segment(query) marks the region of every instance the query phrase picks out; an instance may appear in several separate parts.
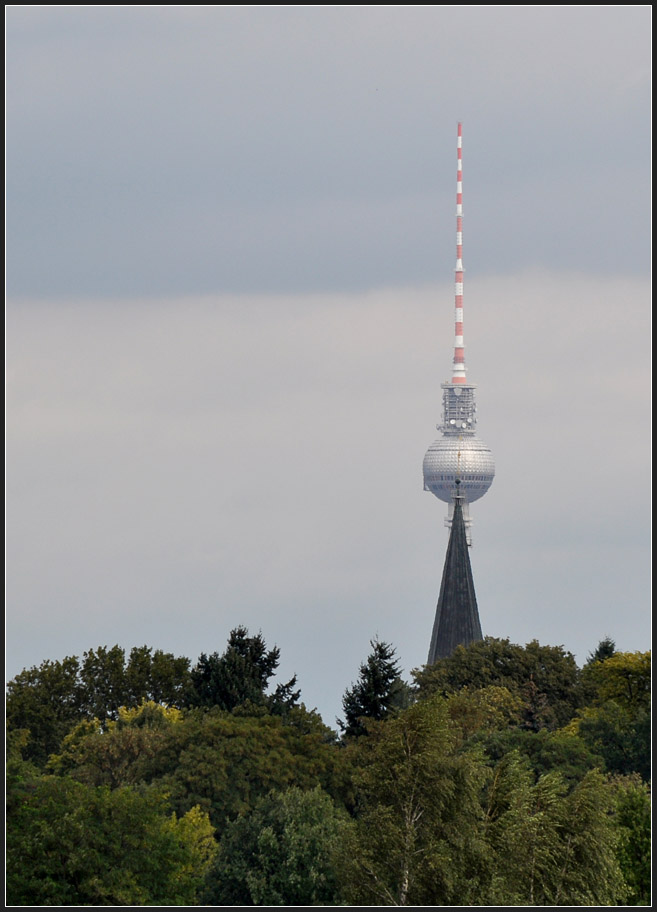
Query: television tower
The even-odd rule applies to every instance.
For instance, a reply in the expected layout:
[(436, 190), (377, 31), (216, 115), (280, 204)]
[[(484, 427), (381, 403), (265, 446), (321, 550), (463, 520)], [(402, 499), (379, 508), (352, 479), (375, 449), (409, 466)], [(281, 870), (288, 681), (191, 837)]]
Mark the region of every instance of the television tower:
[(459, 644), (467, 644), (482, 638), (468, 548), (471, 544), (469, 504), (483, 496), (491, 486), (495, 472), (494, 461), (490, 449), (476, 435), (475, 385), (467, 381), (464, 350), (463, 320), (462, 195), (462, 126), (459, 122), (457, 138), (456, 257), (455, 278), (455, 338), (451, 381), (442, 383), (443, 397), (443, 419), (437, 428), (442, 434), (427, 450), (423, 464), (424, 488), (450, 506), (446, 524), (450, 529), (450, 535), (427, 664), (450, 655)]

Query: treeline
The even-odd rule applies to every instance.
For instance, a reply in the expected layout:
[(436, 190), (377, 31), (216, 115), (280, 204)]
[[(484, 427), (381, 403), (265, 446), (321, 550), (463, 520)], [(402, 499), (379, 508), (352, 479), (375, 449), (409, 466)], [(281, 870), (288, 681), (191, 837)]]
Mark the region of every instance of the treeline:
[(563, 648), (488, 638), (402, 680), (394, 648), (376, 640), (344, 698), (339, 734), (303, 705), (295, 679), (273, 686), (280, 652), (240, 626), (231, 632), (224, 652), (200, 656), (196, 662), (146, 647), (105, 647), (22, 671), (7, 687), (7, 905), (650, 905), (650, 652), (619, 653), (610, 639), (602, 640), (581, 669)]

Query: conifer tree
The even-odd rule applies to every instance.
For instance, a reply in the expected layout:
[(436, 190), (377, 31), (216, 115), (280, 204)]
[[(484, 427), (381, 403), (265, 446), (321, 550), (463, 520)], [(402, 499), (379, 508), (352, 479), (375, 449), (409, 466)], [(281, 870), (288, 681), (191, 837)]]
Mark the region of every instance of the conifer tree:
[(250, 636), (246, 627), (240, 626), (230, 632), (227, 648), (221, 656), (216, 652), (209, 656), (202, 654), (190, 674), (189, 704), (193, 706), (206, 707), (216, 706), (229, 712), (245, 704), (263, 705), (281, 711), (294, 705), (298, 699), (300, 692), (292, 690), (296, 683), (296, 675), (287, 683), (277, 687), (273, 695), (267, 696), (266, 692), (269, 682), (279, 665), (280, 651), (276, 646), (268, 650), (262, 634)]
[(370, 641), (372, 651), (365, 663), (361, 664), (358, 681), (345, 691), (342, 703), (346, 721), (338, 720), (340, 726), (346, 736), (358, 736), (365, 733), (364, 719), (382, 720), (394, 709), (404, 708), (410, 701), (409, 689), (401, 677), (395, 650), (391, 645), (375, 638)]
[(599, 643), (595, 651), (589, 654), (586, 664), (590, 665), (596, 662), (604, 661), (614, 655), (616, 650), (614, 640), (608, 636), (605, 636)]

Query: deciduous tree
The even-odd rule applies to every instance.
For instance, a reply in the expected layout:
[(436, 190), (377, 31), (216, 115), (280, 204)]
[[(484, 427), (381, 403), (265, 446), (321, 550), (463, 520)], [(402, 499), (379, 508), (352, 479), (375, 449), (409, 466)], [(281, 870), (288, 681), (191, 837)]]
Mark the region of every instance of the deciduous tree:
[(480, 893), (480, 878), (485, 875), (487, 850), (481, 839), (482, 813), (479, 796), (488, 772), (475, 756), (457, 749), (458, 739), (451, 726), (446, 702), (438, 696), (418, 703), (384, 721), (371, 724), (367, 738), (361, 738), (348, 748), (355, 756), (356, 769), (357, 809), (354, 829), (345, 840), (341, 868), (346, 900), (355, 905), (470, 905)]
[(317, 787), (309, 791), (293, 788), (280, 792), (273, 792), (259, 800), (252, 811), (233, 820), (224, 831), (217, 860), (208, 875), (207, 887), (201, 899), (202, 904), (225, 906), (245, 905), (294, 906), (340, 905), (340, 896), (335, 864), (336, 851), (349, 824), (346, 812), (338, 810), (327, 793)]
[(587, 664), (581, 673), (591, 702), (580, 709), (569, 725), (568, 730), (576, 733), (594, 751), (602, 757), (608, 771), (623, 774), (638, 772), (647, 782), (651, 775), (651, 727), (650, 712), (651, 690), (651, 652), (615, 653), (607, 658)]
[(652, 871), (651, 866), (651, 805), (650, 788), (637, 774), (612, 778), (611, 782), (616, 806), (614, 819), (619, 831), (617, 854), (619, 864), (628, 887), (628, 896), (625, 901), (627, 905), (636, 905), (649, 906), (651, 902)]
[(66, 777), (39, 777), (24, 787), (21, 795), (14, 800), (7, 824), (7, 900), (10, 905), (193, 905), (216, 850), (213, 832), (206, 815), (195, 809), (180, 820), (171, 814), (164, 796), (153, 791), (141, 792), (128, 788), (111, 789), (87, 786)]
[(532, 730), (561, 727), (571, 719), (582, 702), (579, 673), (574, 657), (560, 646), (543, 646), (535, 640), (522, 647), (507, 640), (485, 636), (484, 640), (458, 647), (452, 655), (413, 673), (420, 699), (434, 693), (449, 694), (466, 687), (472, 690), (492, 685), (505, 687), (512, 693), (522, 697), (524, 706), (521, 724)]
[(595, 687), (594, 701), (598, 706), (612, 699), (630, 713), (635, 713), (642, 709), (649, 709), (651, 700), (651, 651), (645, 652), (616, 652), (603, 660), (589, 663), (582, 672), (586, 681)]
[(68, 775), (89, 785), (115, 788), (153, 780), (152, 767), (157, 757), (158, 762), (171, 739), (170, 728), (182, 720), (180, 710), (161, 706), (151, 701), (133, 709), (119, 708), (117, 720), (101, 725), (98, 719), (80, 722), (63, 740), (61, 753), (51, 755), (47, 765), (48, 769), (60, 775)]
[(58, 748), (62, 739), (74, 724), (83, 717), (83, 701), (79, 677), (79, 660), (73, 656), (60, 661), (45, 661), (40, 666), (24, 670), (7, 684), (6, 721), (9, 730), (24, 730), (30, 733), (24, 747), (24, 756), (42, 767), (50, 754)]
[(531, 906), (576, 905), (615, 905), (625, 897), (626, 889), (616, 854), (617, 837), (610, 815), (613, 805), (612, 793), (599, 771), (591, 770), (570, 790), (558, 770), (546, 773), (535, 781), (528, 763), (515, 752), (509, 752), (496, 766), (486, 792), (485, 807), (485, 837), (493, 852), (493, 876), (488, 888), (479, 900), (482, 904)]
[(73, 656), (60, 661), (45, 661), (39, 666), (21, 672), (7, 686), (6, 719), (9, 730), (26, 729), (30, 734), (23, 755), (44, 767), (49, 755), (59, 750), (63, 737), (79, 722), (96, 718), (102, 723), (117, 719), (121, 706), (136, 707), (145, 699), (177, 707), (189, 676), (189, 660), (146, 647), (134, 648), (126, 665), (124, 649), (117, 645), (110, 648), (104, 646), (84, 652), (82, 661)]
[(172, 707), (180, 707), (189, 681), (189, 659), (185, 657), (177, 657), (170, 653), (166, 653), (161, 650), (154, 650), (145, 646), (132, 648), (125, 670), (125, 674), (128, 697), (127, 706), (137, 706), (144, 700)]
[(51, 758), (50, 769), (89, 785), (115, 788), (130, 785), (160, 786), (169, 794), (172, 808), (181, 816), (197, 804), (209, 813), (214, 825), (220, 832), (229, 820), (252, 809), (256, 801), (270, 791), (296, 786), (306, 789), (321, 785), (337, 797), (345, 792), (345, 755), (333, 745), (332, 733), (314, 715), (297, 706), (286, 718), (267, 713), (238, 715), (215, 709), (180, 711), (150, 703), (134, 710), (120, 710), (119, 719), (102, 727), (96, 722), (82, 722), (64, 741), (63, 750)]

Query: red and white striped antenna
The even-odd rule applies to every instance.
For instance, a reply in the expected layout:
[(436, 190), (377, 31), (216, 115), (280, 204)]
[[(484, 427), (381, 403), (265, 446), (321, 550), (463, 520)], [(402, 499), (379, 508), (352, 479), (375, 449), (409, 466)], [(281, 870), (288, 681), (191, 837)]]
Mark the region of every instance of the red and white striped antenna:
[(455, 301), (455, 339), (452, 384), (466, 384), (466, 371), (464, 353), (463, 328), (463, 274), (462, 249), (462, 125), (459, 121), (457, 137), (457, 188), (456, 201), (457, 205), (456, 220), (457, 224), (456, 231)]

